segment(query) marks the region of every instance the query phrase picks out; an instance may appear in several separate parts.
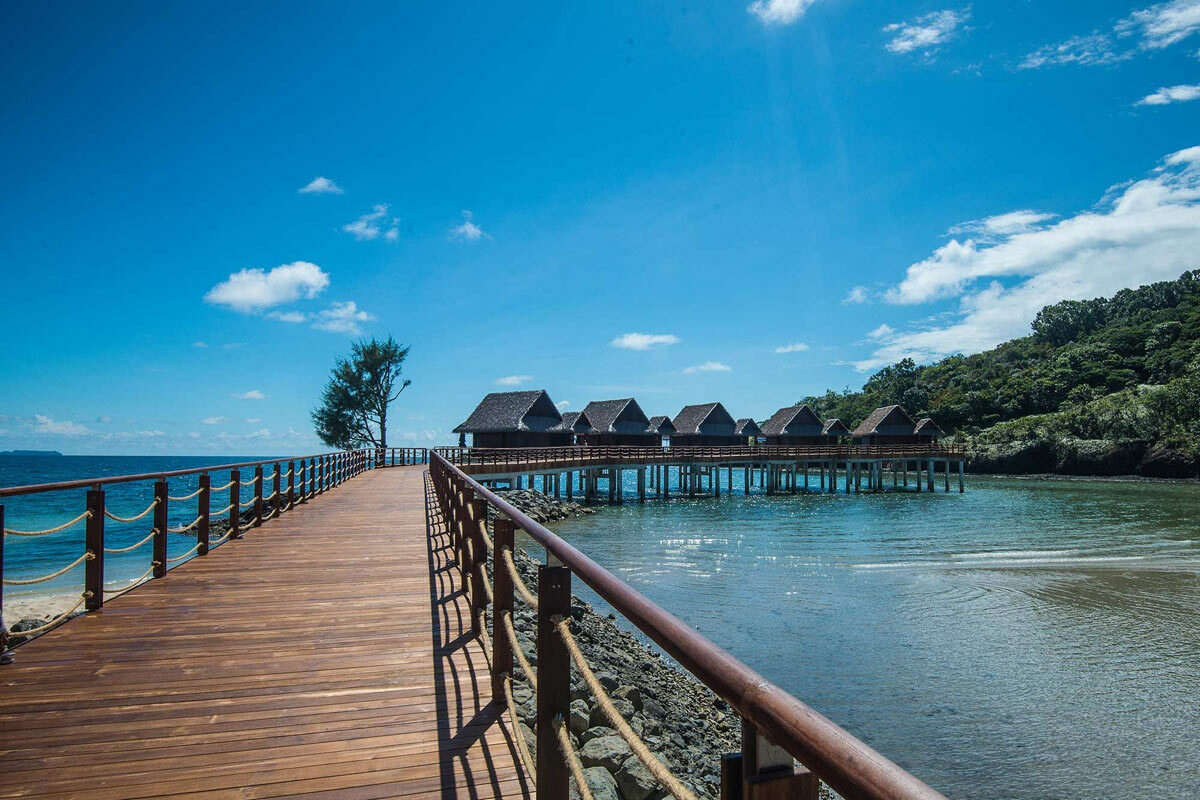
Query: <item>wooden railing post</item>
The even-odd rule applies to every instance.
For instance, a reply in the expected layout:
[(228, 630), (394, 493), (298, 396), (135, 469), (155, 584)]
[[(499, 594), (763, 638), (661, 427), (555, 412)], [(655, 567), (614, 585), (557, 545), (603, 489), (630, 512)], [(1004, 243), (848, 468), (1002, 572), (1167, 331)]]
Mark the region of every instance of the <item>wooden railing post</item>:
[(274, 516), (278, 516), (282, 504), (281, 487), (281, 465), (279, 461), (274, 464), (273, 477), (273, 491), (272, 510)]
[(505, 701), (504, 683), (506, 674), (511, 676), (513, 665), (513, 654), (503, 620), (506, 614), (511, 618), (514, 605), (514, 586), (510, 575), (504, 564), (503, 553), (513, 553), (515, 534), (515, 524), (506, 517), (500, 517), (493, 524), (494, 559), (493, 580), (494, 601), (491, 638), (493, 646), (492, 661), (492, 686), (493, 698), (499, 708), (503, 708)]
[(261, 465), (255, 467), (255, 490), (254, 509), (255, 513), (254, 520), (252, 524), (253, 527), (261, 527), (263, 520), (263, 470)]
[(472, 631), (477, 635), (481, 632), (480, 612), (487, 608), (488, 603), (484, 585), (487, 554), (483, 531), (487, 517), (487, 500), (475, 499), (472, 503), (472, 519), (469, 534), (473, 556), (470, 581), (472, 614)]
[(199, 478), (198, 513), (200, 520), (197, 532), (198, 545), (197, 554), (202, 557), (209, 552), (210, 530), (210, 513), (211, 509), (210, 496), (211, 479), (208, 473), (202, 473)]
[(299, 487), (299, 501), (302, 505), (307, 503), (307, 490), (309, 475), (311, 471), (310, 464), (310, 459), (301, 459), (300, 463), (301, 469)]
[(473, 566), (473, 554), (468, 544), (469, 540), (469, 527), (473, 522), (471, 514), (474, 497), (473, 489), (463, 486), (459, 492), (461, 512), (458, 516), (458, 523), (457, 528), (459, 555), (458, 561), (464, 589), (468, 587), (468, 582)]
[[(3, 623), (3, 581), (0, 580), (0, 665), (6, 665), (13, 662), (13, 654), (7, 645), (9, 637), (8, 629)], [(2, 578), (4, 571), (4, 505), (0, 503), (0, 578)]]
[(567, 721), (570, 711), (570, 654), (555, 627), (558, 621), (570, 618), (570, 571), (567, 567), (540, 565), (538, 571), (537, 671), (536, 724), (537, 749), (536, 760), (536, 794), (540, 800), (568, 800), (570, 774), (565, 760), (560, 753), (555, 731), (555, 719)]
[(288, 489), (287, 493), (288, 501), (287, 508), (289, 511), (294, 507), (295, 501), (295, 461), (289, 461), (289, 466)]
[(240, 526), (240, 471), (236, 469), (231, 471), (229, 526), (229, 539), (241, 539)]
[(324, 493), (326, 468), (326, 456), (318, 456), (318, 464), (316, 468), (316, 475), (315, 494), (319, 495)]
[(766, 740), (752, 723), (742, 719), (742, 751), (741, 756), (742, 800), (774, 800), (785, 798), (800, 800), (819, 800), (819, 781), (815, 774), (803, 767), (795, 766), (793, 756)]
[(86, 521), (85, 536), (85, 549), (94, 556), (85, 563), (85, 610), (90, 611), (101, 609), (103, 602), (105, 528), (105, 492), (101, 489), (88, 490), (86, 498), (87, 508), (92, 514)]
[(154, 525), (153, 554), (153, 578), (162, 578), (166, 574), (168, 510), (168, 486), (166, 480), (158, 480), (154, 486), (154, 491), (157, 502), (153, 514)]

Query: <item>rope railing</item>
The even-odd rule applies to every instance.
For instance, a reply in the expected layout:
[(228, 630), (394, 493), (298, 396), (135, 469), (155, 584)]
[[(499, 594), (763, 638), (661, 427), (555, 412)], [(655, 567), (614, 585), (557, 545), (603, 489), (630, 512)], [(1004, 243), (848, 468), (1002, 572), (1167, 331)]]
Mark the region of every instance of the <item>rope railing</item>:
[(24, 537), (39, 537), (55, 533), (67, 529), (92, 516), (91, 510), (84, 512), (71, 520), (61, 525), (52, 528), (34, 531), (3, 528), (3, 534)]
[(487, 551), (491, 552), (494, 551), (494, 542), (488, 534), (486, 524), (486, 520), (479, 520), (479, 532)]
[(557, 740), (559, 745), (560, 753), (566, 762), (582, 800), (593, 800), (593, 796), (577, 752), (571, 741), (567, 728), (561, 716), (556, 716), (553, 723)]
[(230, 488), (235, 484), (232, 480), (227, 483), (221, 486), (217, 487), (210, 487), (210, 492), (216, 492), (226, 490)]
[(137, 515), (130, 517), (122, 517), (117, 515), (106, 509), (104, 512), (105, 516), (115, 521), (123, 523), (128, 523), (138, 521), (154, 510), (160, 500), (156, 497), (149, 505), (149, 506)]
[(160, 566), (159, 561), (152, 561), (150, 567), (141, 575), (124, 586), (117, 589), (104, 589), (102, 590), (105, 595), (114, 595), (121, 594), (135, 587), (151, 576), (154, 571), (155, 567)]
[(95, 555), (90, 551), (85, 551), (82, 555), (65, 567), (52, 573), (37, 578), (29, 579), (2, 579), (2, 584), (8, 586), (25, 586), (43, 583), (58, 577), (70, 571), (85, 562), (94, 559)]
[(477, 566), (477, 571), (479, 572), (480, 584), (483, 588), (489, 605), (493, 603), (494, 597), (492, 585), (487, 573), (485, 564), (481, 561)]
[(578, 671), (599, 705), (604, 715), (642, 763), (668, 793), (678, 800), (697, 800), (696, 795), (677, 778), (649, 749), (616, 708), (603, 686), (592, 671), (571, 631), (567, 619), (557, 619), (554, 627), (565, 645)]
[(230, 511), (234, 507), (230, 504), (219, 510), (210, 512), (210, 518), (219, 517)]
[(166, 559), (166, 563), (176, 563), (182, 561), (190, 556), (197, 551), (201, 547), (199, 542), (184, 553), (178, 556)]
[(130, 552), (144, 545), (152, 540), (157, 534), (157, 530), (152, 530), (147, 536), (135, 544), (121, 548), (104, 548), (103, 552), (107, 554), (114, 554)]
[(515, 588), (528, 605), (537, 610), (538, 606), (538, 600), (521, 578), (517, 570), (511, 551), (504, 547), (501, 551), (501, 558)]
[(516, 723), (520, 718), (512, 693), (512, 679), (511, 674), (505, 672), (503, 676), (504, 692), (508, 711), (514, 727), (514, 738), (517, 744), (518, 754), (526, 773), (531, 776), (535, 776), (537, 772), (523, 735)]
[(509, 645), (513, 654), (534, 691), (537, 691), (537, 675), (519, 642), (510, 614), (506, 610), (501, 614), (503, 629), (508, 637)]
[(71, 616), (92, 596), (92, 592), (84, 592), (74, 606), (47, 622), (34, 628), (18, 631), (13, 631), (11, 635), (22, 637), (30, 637), (38, 635), (54, 627)]
[(210, 548), (211, 548), (223, 543), (230, 538), (232, 534), (232, 530), (228, 530), (226, 533), (216, 539), (210, 541), (209, 544)]
[(193, 492), (187, 495), (181, 496), (172, 496), (168, 495), (168, 499), (172, 501), (185, 501), (198, 496), (203, 491), (203, 487), (197, 489)]
[(196, 527), (206, 516), (202, 514), (196, 517), (192, 522), (185, 526), (174, 528), (167, 528), (166, 530), (171, 533), (184, 533)]

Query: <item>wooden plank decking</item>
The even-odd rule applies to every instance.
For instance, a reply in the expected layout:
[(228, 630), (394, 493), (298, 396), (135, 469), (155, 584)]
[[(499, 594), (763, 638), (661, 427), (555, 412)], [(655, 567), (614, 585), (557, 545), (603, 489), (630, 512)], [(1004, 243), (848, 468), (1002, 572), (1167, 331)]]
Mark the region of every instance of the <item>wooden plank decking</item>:
[(0, 795), (124, 800), (143, 797), (234, 798), (304, 797), (361, 800), (392, 797), (529, 798), (532, 793), (517, 765), (510, 722), (491, 705), (487, 664), (480, 644), (470, 636), (469, 619), (446, 536), (426, 533), (423, 467), (371, 470), (299, 508), (111, 602), (101, 611), (77, 618), (19, 649), (15, 664), (0, 667)]

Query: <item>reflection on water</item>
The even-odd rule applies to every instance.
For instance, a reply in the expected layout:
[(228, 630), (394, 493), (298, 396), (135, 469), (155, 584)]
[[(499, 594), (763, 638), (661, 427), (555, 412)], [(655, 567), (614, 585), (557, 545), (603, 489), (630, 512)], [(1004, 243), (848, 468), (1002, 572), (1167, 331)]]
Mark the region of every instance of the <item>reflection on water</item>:
[(1200, 796), (1200, 540), (1195, 527), (1200, 491), (1195, 485), (976, 479), (964, 495), (810, 495), (636, 502), (554, 525), (565, 538), (757, 669), (953, 798), (1190, 798)]

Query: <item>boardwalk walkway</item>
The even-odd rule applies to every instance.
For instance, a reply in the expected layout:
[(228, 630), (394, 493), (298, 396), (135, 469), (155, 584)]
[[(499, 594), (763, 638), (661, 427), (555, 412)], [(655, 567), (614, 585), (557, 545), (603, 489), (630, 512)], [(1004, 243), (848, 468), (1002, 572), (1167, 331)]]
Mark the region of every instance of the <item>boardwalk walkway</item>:
[(0, 795), (122, 800), (173, 795), (199, 799), (298, 797), (361, 800), (392, 797), (527, 798), (532, 794), (516, 766), (511, 725), (490, 705), (486, 658), (479, 643), (470, 637), (466, 605), (449, 562), (448, 537), (426, 534), (423, 467), (369, 470), (320, 498), (152, 581), (18, 649), (16, 664), (0, 668)]

